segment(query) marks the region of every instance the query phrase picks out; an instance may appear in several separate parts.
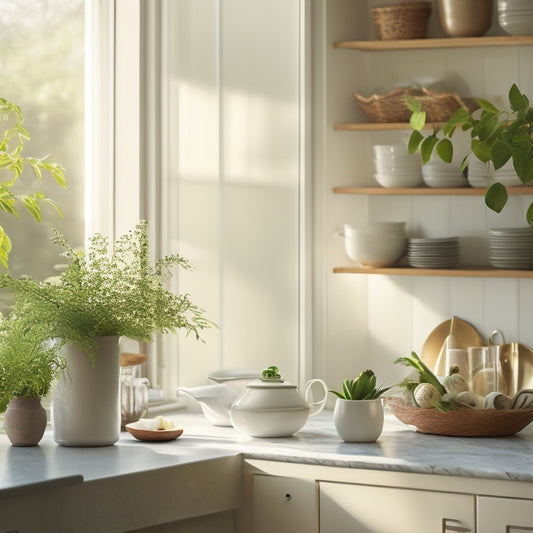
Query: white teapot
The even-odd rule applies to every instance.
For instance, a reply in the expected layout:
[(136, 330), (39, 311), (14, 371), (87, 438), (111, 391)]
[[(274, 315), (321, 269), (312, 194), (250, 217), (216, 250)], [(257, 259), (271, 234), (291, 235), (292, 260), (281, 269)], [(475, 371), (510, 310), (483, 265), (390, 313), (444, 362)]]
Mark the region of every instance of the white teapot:
[[(290, 436), (303, 427), (309, 416), (314, 416), (322, 411), (326, 402), (328, 390), (327, 386), (321, 379), (313, 379), (307, 382), (303, 389), (303, 395), (299, 392), (296, 386), (284, 381), (279, 374), (276, 367), (270, 367), (263, 372), (263, 377), (248, 384), (232, 405), (230, 411), (230, 418), (233, 426), (243, 434), (254, 437), (285, 437)], [(316, 383), (320, 384), (325, 392), (321, 401), (311, 402), (311, 386)]]

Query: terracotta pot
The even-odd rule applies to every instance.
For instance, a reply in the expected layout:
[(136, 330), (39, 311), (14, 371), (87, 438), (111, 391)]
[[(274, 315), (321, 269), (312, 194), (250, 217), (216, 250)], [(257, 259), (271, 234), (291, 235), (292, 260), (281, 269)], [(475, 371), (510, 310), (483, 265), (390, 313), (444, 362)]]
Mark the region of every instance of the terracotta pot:
[(121, 422), (120, 395), (120, 357), (118, 336), (103, 336), (96, 338), (97, 348), (94, 364), (86, 353), (80, 351), (70, 345), (65, 345), (61, 351), (67, 362), (67, 372), (60, 377), (53, 391), (52, 416), (54, 439), (58, 444), (65, 446), (104, 446), (113, 444), (119, 439)]
[(441, 25), (447, 36), (454, 37), (472, 37), (484, 35), (490, 28), (492, 24), (493, 6), (493, 0), (438, 0), (438, 7)]
[(382, 432), (384, 420), (384, 413), (381, 399), (367, 400), (348, 400), (337, 398), (334, 410), (334, 423), (339, 437), (346, 442), (373, 442), (377, 440)]
[(9, 404), (4, 416), (4, 427), (7, 435), (13, 446), (34, 446), (38, 444), (42, 438), (47, 424), (47, 417), (46, 412), (41, 405), (39, 398), (13, 398)]

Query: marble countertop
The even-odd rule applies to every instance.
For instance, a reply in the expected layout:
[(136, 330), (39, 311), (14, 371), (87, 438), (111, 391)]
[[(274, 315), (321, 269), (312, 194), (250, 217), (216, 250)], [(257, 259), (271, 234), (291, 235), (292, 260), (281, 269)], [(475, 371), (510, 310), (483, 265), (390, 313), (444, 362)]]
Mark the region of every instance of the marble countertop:
[(335, 432), (332, 411), (326, 411), (308, 420), (304, 428), (290, 438), (249, 438), (240, 434), (233, 428), (211, 426), (201, 414), (187, 411), (181, 411), (166, 415), (184, 428), (183, 434), (175, 441), (150, 443), (137, 441), (127, 432), (122, 433), (119, 442), (112, 446), (93, 448), (70, 448), (56, 445), (48, 431), (38, 447), (24, 448), (11, 446), (5, 435), (0, 435), (0, 464), (4, 465), (0, 472), (0, 493), (5, 494), (50, 485), (72, 484), (170, 467), (240, 454), (247, 458), (349, 468), (446, 475), (505, 480), (533, 481), (533, 432), (528, 428), (515, 436), (500, 438), (471, 438), (443, 437), (421, 434), (397, 421), (392, 414), (387, 413), (383, 432), (376, 443), (343, 443)]

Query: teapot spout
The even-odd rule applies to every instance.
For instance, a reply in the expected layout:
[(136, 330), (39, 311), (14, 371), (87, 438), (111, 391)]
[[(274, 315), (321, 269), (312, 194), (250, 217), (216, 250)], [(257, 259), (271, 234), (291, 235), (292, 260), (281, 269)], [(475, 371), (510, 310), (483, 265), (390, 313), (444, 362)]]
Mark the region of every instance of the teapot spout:
[(209, 385), (188, 388), (186, 387), (180, 387), (177, 389), (178, 393), (182, 393), (192, 398), (198, 402), (204, 414), (210, 423), (216, 426), (232, 426), (230, 418), (230, 408), (232, 404), (238, 396), (238, 392), (232, 388), (223, 384)]

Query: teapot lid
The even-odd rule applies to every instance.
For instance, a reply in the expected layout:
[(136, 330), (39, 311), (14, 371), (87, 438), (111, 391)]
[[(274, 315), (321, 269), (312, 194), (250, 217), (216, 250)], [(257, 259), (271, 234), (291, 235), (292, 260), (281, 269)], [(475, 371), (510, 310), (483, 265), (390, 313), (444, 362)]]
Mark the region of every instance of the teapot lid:
[(260, 378), (253, 381), (247, 384), (247, 388), (272, 389), (296, 389), (296, 385), (285, 382), (285, 378), (281, 376), (278, 367), (272, 365), (263, 370)]

